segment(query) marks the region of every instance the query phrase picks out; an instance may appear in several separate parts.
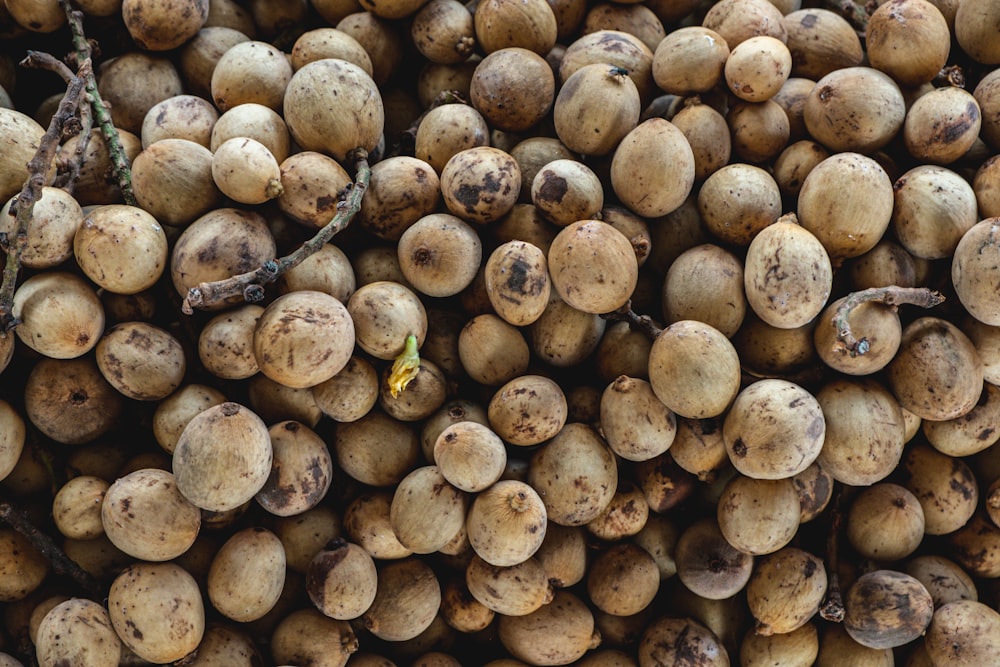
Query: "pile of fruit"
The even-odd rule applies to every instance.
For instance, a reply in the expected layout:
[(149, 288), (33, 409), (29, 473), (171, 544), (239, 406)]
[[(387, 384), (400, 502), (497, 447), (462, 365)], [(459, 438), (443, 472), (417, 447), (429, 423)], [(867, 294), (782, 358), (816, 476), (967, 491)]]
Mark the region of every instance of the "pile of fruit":
[(0, 5), (0, 509), (0, 667), (137, 665), (351, 667), (576, 665), (590, 667), (842, 666), (996, 667), (1000, 662), (1000, 76), (1000, 0), (621, 0), (4, 0)]

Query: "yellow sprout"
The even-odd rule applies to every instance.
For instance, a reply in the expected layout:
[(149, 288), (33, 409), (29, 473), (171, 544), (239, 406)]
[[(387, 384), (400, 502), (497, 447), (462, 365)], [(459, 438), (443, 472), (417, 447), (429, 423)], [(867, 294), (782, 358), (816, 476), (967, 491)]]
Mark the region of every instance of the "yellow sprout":
[(395, 399), (417, 375), (419, 371), (420, 361), (416, 336), (411, 334), (406, 339), (404, 350), (394, 361), (388, 380), (391, 395)]

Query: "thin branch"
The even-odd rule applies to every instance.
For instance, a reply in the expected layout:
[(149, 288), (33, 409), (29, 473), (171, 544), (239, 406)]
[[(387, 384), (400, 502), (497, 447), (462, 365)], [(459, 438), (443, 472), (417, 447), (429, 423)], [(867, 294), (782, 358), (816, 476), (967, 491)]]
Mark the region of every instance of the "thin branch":
[(61, 77), (67, 85), (71, 84), (73, 80), (76, 76), (73, 72), (66, 64), (47, 53), (33, 50), (28, 50), (27, 55), (19, 64), (27, 68), (40, 69), (47, 70), (55, 73)]
[(631, 300), (617, 310), (600, 315), (603, 319), (611, 321), (620, 321), (627, 322), (633, 330), (639, 331), (646, 334), (651, 340), (655, 340), (663, 330), (648, 315), (639, 315), (632, 310), (631, 305)]
[(93, 124), (93, 116), (91, 104), (82, 104), (79, 109), (80, 130), (73, 155), (58, 160), (58, 166), (57, 175), (53, 185), (62, 189), (71, 195), (79, 176), (80, 170), (83, 164), (85, 155), (89, 146)]
[(370, 170), (367, 151), (359, 148), (348, 154), (348, 159), (356, 164), (356, 180), (345, 200), (338, 202), (336, 213), (329, 223), (293, 252), (282, 258), (267, 261), (258, 269), (222, 280), (200, 284), (189, 289), (181, 310), (190, 316), (196, 308), (206, 308), (236, 297), (242, 297), (246, 302), (253, 303), (263, 299), (265, 285), (275, 282), (285, 273), (319, 250), (335, 235), (344, 229), (360, 209), (362, 198), (370, 180)]
[(865, 303), (875, 302), (894, 307), (903, 304), (910, 304), (929, 309), (942, 303), (946, 298), (939, 292), (926, 288), (910, 288), (895, 286), (887, 286), (850, 293), (838, 308), (833, 319), (833, 325), (838, 331), (837, 339), (844, 345), (852, 356), (866, 355), (870, 348), (870, 341), (866, 338), (857, 339), (851, 329), (849, 318), (853, 309)]
[(841, 484), (840, 484), (833, 503), (830, 528), (828, 534), (826, 549), (826, 565), (828, 580), (828, 585), (826, 599), (822, 604), (819, 611), (819, 616), (825, 620), (838, 623), (843, 621), (845, 616), (845, 610), (839, 578), (839, 538), (844, 522), (843, 512), (845, 500), (845, 489)]
[(24, 510), (15, 507), (11, 502), (0, 502), (0, 519), (27, 539), (51, 564), (53, 569), (57, 574), (70, 577), (82, 589), (98, 600), (104, 597), (105, 593), (99, 582), (66, 555), (48, 535), (38, 529)]
[(56, 154), (65, 126), (76, 121), (76, 112), (83, 97), (84, 77), (91, 69), (89, 59), (79, 69), (84, 76), (73, 77), (39, 144), (39, 148), (28, 164), (29, 174), (27, 181), (11, 208), (11, 212), (16, 218), (16, 230), (12, 239), (8, 239), (7, 255), (0, 292), (0, 335), (7, 335), (18, 323), (13, 314), (13, 298), (21, 263), (21, 256), (28, 243), (28, 226), (35, 204), (41, 197), (48, 173)]
[[(98, 91), (96, 77), (91, 69), (86, 75), (86, 92), (96, 120), (108, 149), (114, 173), (118, 180), (125, 204), (133, 206), (138, 205), (132, 189), (130, 162), (107, 106)], [(92, 54), (92, 47), (85, 35), (83, 27), (83, 13), (73, 9), (70, 0), (60, 0), (60, 4), (66, 14), (71, 31), (76, 61), (80, 63), (90, 61)]]

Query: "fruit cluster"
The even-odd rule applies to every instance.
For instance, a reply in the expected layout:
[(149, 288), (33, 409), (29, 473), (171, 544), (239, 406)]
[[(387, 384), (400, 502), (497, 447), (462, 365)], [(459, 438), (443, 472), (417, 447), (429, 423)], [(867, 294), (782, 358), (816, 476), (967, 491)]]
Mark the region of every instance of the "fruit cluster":
[(582, 667), (863, 666), (996, 667), (1000, 656), (1000, 147), (1000, 0), (717, 0), (288, 0), (3, 0), (0, 9), (0, 237), (6, 260), (0, 299), (0, 666), (132, 665), (353, 667), (578, 665)]

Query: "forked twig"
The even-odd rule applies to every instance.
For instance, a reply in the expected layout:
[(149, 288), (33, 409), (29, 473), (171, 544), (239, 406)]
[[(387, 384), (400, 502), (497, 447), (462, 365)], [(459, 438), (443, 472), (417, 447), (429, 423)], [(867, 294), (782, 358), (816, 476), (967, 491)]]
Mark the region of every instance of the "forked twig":
[[(85, 79), (88, 101), (93, 110), (93, 117), (97, 121), (110, 156), (113, 171), (117, 178), (124, 202), (135, 207), (137, 203), (132, 188), (130, 162), (106, 104), (98, 91), (96, 78), (91, 68)], [(66, 14), (72, 37), (76, 62), (82, 63), (92, 58), (92, 48), (84, 32), (83, 25), (83, 13), (73, 9), (70, 0), (60, 0), (60, 4)]]
[(255, 270), (218, 281), (203, 283), (189, 289), (182, 305), (182, 311), (190, 316), (196, 308), (203, 309), (236, 297), (242, 297), (246, 302), (253, 303), (263, 299), (265, 285), (275, 282), (285, 273), (319, 250), (335, 235), (344, 229), (360, 209), (362, 199), (370, 180), (370, 170), (367, 151), (359, 148), (350, 152), (347, 158), (356, 165), (356, 179), (345, 200), (338, 202), (337, 211), (331, 221), (289, 255), (268, 261)]
[(4, 501), (0, 503), (0, 519), (28, 540), (49, 562), (56, 573), (70, 578), (85, 591), (99, 600), (106, 594), (99, 582), (64, 553), (49, 536), (37, 528), (26, 513), (9, 502)]
[(663, 330), (648, 315), (640, 315), (632, 311), (631, 300), (618, 309), (601, 315), (603, 319), (611, 321), (620, 321), (627, 322), (633, 330), (639, 331), (645, 333), (651, 340), (655, 340)]
[(11, 208), (11, 212), (17, 221), (13, 238), (8, 238), (6, 262), (0, 287), (0, 334), (5, 336), (19, 323), (13, 314), (13, 299), (21, 264), (21, 256), (28, 243), (28, 227), (35, 203), (41, 198), (46, 179), (66, 127), (73, 123), (77, 123), (76, 114), (84, 94), (84, 78), (91, 69), (91, 62), (87, 59), (80, 67), (80, 75), (73, 76), (55, 114), (54, 114), (34, 156), (28, 164), (29, 176)]

